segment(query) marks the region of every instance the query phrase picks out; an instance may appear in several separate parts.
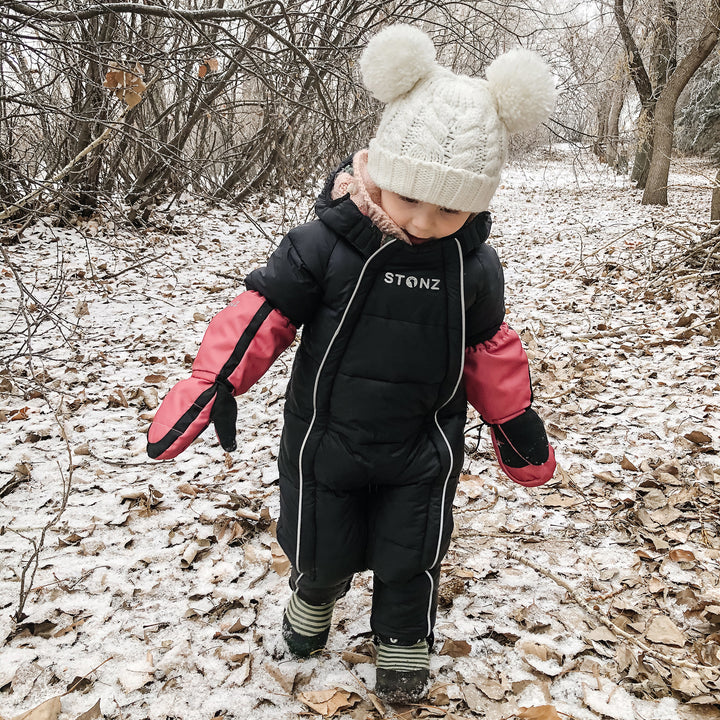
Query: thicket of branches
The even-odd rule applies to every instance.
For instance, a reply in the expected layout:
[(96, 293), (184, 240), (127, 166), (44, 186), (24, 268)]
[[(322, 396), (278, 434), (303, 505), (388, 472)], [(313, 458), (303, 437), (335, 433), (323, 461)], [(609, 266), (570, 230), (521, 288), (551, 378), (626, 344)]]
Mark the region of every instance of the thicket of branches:
[[(32, 0), (28, 3), (6, 1), (0, 8), (0, 221), (34, 207), (47, 209), (51, 199), (59, 211), (90, 214), (102, 198), (119, 197), (131, 204), (130, 219), (147, 218), (155, 202), (187, 189), (215, 200), (237, 201), (258, 190), (312, 187), (331, 165), (367, 142), (377, 117), (377, 107), (360, 84), (355, 60), (370, 36), (386, 23), (413, 22), (431, 33), (446, 64), (475, 75), (496, 55), (517, 43), (541, 50), (559, 77), (561, 100), (552, 129), (563, 138), (588, 146), (620, 172), (629, 169), (646, 202), (665, 204), (675, 111), (708, 94), (682, 93), (695, 74), (713, 83), (714, 74), (696, 72), (717, 45), (720, 34), (720, 0), (602, 0), (573, 7), (535, 0), (452, 0), (286, 0), (166, 0), (93, 4)], [(708, 117), (704, 105), (695, 115)]]
[[(245, 3), (173, 0), (155, 5), (109, 2), (97, 7), (80, 2), (50, 3), (5, 3), (0, 18), (0, 198), (6, 208), (49, 184), (58, 205), (73, 212), (91, 213), (101, 197), (120, 194), (133, 206), (132, 217), (142, 217), (159, 197), (187, 189), (220, 200), (237, 200), (264, 187), (302, 187), (348, 153), (366, 143), (375, 120), (375, 106), (360, 86), (354, 60), (369, 37), (390, 20), (412, 21), (431, 31), (439, 47), (448, 46), (443, 60), (476, 73), (488, 60), (523, 36), (531, 10), (505, 2), (475, 2), (332, 0)], [(106, 131), (105, 140), (79, 160), (74, 159)]]

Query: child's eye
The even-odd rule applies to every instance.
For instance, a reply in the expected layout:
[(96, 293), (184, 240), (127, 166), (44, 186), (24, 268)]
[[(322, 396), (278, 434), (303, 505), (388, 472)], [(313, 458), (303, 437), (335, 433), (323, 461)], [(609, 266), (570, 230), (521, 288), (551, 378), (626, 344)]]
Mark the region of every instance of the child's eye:
[(441, 208), (441, 212), (449, 214), (458, 214), (460, 211), (448, 208)]
[(418, 202), (417, 200), (405, 196), (399, 195), (400, 199), (404, 202), (412, 204), (417, 204)]

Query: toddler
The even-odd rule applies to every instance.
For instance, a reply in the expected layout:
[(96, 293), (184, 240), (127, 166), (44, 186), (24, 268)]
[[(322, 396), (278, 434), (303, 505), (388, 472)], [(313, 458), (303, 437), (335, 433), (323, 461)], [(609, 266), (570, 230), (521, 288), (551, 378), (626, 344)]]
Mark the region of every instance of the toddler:
[(504, 278), (496, 252), (486, 243), (492, 223), (487, 209), (499, 182), (510, 133), (531, 129), (548, 117), (554, 102), (554, 85), (547, 65), (533, 52), (515, 49), (493, 61), (484, 80), (457, 74), (435, 62), (435, 47), (426, 33), (407, 25), (394, 25), (376, 34), (364, 51), (359, 64), (368, 90), (386, 106), (375, 137), (331, 175), (315, 204), (317, 219), (291, 230), (263, 267), (248, 274), (245, 291), (210, 322), (189, 377), (175, 385), (159, 407), (148, 433), (148, 454), (161, 460), (177, 456), (212, 422), (224, 450), (235, 449), (236, 397), (258, 380), (303, 327), (286, 395), (283, 432), (279, 451), (280, 511), (276, 536), (292, 564), (291, 595), (283, 617), (283, 635), (292, 654), (305, 658), (326, 646), (335, 601), (347, 591), (355, 572), (373, 571), (371, 626), (377, 646), (376, 692), (392, 702), (420, 700), (427, 685), (441, 563), (451, 539), (453, 498), (463, 461), (463, 434), (468, 400), (488, 424), (499, 466), (513, 480), (525, 486), (541, 485), (552, 477), (556, 464), (542, 422), (534, 410), (527, 357), (517, 334), (504, 322)]

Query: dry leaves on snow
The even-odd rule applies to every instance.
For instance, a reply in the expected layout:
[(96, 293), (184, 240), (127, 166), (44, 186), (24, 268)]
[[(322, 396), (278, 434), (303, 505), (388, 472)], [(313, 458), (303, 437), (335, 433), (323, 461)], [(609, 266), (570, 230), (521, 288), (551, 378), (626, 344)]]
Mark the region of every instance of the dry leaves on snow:
[(78, 716), (75, 720), (95, 720), (102, 717), (101, 707), (99, 698), (94, 705), (89, 709)]
[(659, 643), (681, 647), (685, 645), (686, 641), (686, 637), (675, 624), (667, 616), (661, 615), (655, 615), (649, 622), (645, 635), (647, 639), (652, 643)]
[(598, 713), (603, 717), (615, 720), (635, 720), (637, 716), (633, 707), (633, 697), (621, 687), (611, 682), (598, 682), (599, 689), (584, 685), (583, 699), (587, 707), (591, 710)]
[[(56, 696), (27, 711), (13, 717), (9, 720), (56, 720), (62, 711), (61, 702), (62, 696)], [(98, 699), (92, 707), (75, 718), (75, 720), (96, 720), (102, 717), (100, 700)], [(1, 715), (0, 720), (5, 720)]]
[(264, 666), (266, 670), (278, 683), (287, 694), (291, 695), (294, 689), (298, 674), (296, 670), (291, 669), (284, 671), (279, 667), (276, 664), (268, 662)]
[(273, 541), (271, 544), (272, 566), (273, 570), (279, 575), (284, 576), (290, 573), (291, 563), (277, 542)]
[(361, 697), (353, 692), (338, 688), (331, 689), (305, 692), (297, 694), (298, 699), (313, 710), (325, 717), (331, 717), (342, 711), (348, 710), (354, 707), (361, 701)]
[(126, 693), (130, 693), (143, 687), (154, 680), (155, 667), (152, 652), (148, 650), (146, 653), (145, 659), (134, 662), (123, 668), (118, 677), (121, 686)]
[[(696, 322), (679, 313), (665, 334), (643, 314), (631, 315), (637, 303), (621, 292), (609, 297), (599, 281), (567, 299), (587, 307), (590, 331), (577, 342), (564, 321), (574, 316), (557, 304), (559, 322), (530, 321), (533, 331), (522, 333), (537, 369), (534, 376), (549, 431), (565, 457), (552, 485), (529, 492), (500, 481), (485, 434), (458, 488), (458, 534), (441, 579), (439, 621), (441, 637), (467, 637), (488, 662), (469, 654), (469, 642), (449, 640), (434, 672), (433, 708), (412, 710), (415, 717), (465, 717), (465, 712), (491, 719), (552, 720), (573, 716), (568, 704), (551, 704), (563, 682), (578, 687), (577, 716), (623, 718), (620, 701), (651, 704), (675, 702), (712, 709), (720, 700), (720, 604), (716, 592), (719, 543), (716, 523), (720, 477), (710, 438), (716, 436), (717, 401), (709, 397), (692, 410), (679, 406), (694, 392), (689, 383), (716, 374), (716, 363), (695, 362), (697, 346), (688, 338), (682, 342), (676, 383), (657, 362), (672, 354), (676, 332)], [(139, 558), (127, 575), (155, 603), (170, 582), (191, 592), (191, 612), (171, 629), (126, 623), (138, 601), (123, 597), (125, 587), (102, 569), (93, 580), (99, 591), (119, 594), (108, 628), (124, 619), (132, 637), (153, 645), (156, 665), (134, 646), (122, 687), (153, 680), (133, 691), (138, 715), (164, 683), (163, 661), (195, 688), (246, 683), (243, 691), (292, 713), (287, 706), (307, 682), (292, 662), (250, 675), (251, 659), (262, 668), (275, 637), (267, 602), (281, 602), (267, 590), (287, 586), (271, 571), (286, 572), (287, 562), (274, 544), (270, 519), (261, 514), (276, 487), (276, 471), (257, 471), (273, 462), (280, 429), (270, 410), (278, 400), (258, 386), (243, 438), (255, 444), (230, 456), (188, 456), (182, 464), (144, 467), (139, 480), (126, 477), (134, 469), (102, 462), (88, 448), (133, 441), (142, 453), (142, 432), (158, 402), (157, 388), (183, 370), (183, 354), (196, 341), (178, 333), (213, 314), (205, 297), (222, 289), (204, 280), (183, 310), (171, 308), (174, 318), (133, 327), (132, 336), (113, 323), (116, 343), (146, 351), (127, 383), (120, 360), (89, 338), (87, 360), (72, 360), (74, 370), (53, 370), (71, 392), (66, 405), (89, 430), (75, 430), (75, 438), (88, 452), (74, 452), (84, 469), (78, 497), (89, 501), (85, 524), (64, 525), (52, 536), (53, 554), (63, 561), (77, 557), (104, 532)], [(567, 592), (535, 577), (524, 579), (504, 562), (504, 549), (526, 542), (526, 552), (542, 554), (544, 566), (558, 571), (590, 605), (617, 625), (618, 631), (591, 625)], [(84, 618), (42, 612), (29, 617), (16, 641), (76, 642), (79, 653), (88, 648)], [(353, 646), (363, 629), (354, 607), (344, 615), (339, 602), (335, 647), (349, 634), (348, 651), (326, 655), (317, 664), (336, 672), (342, 659), (361, 677), (371, 676), (372, 650)], [(368, 718), (367, 701), (352, 705), (350, 691), (335, 687), (321, 695), (307, 693), (306, 712)], [(29, 438), (43, 435), (33, 424), (42, 413), (30, 400), (18, 399), (0, 410), (2, 428)], [(184, 667), (169, 658), (179, 644), (174, 634), (189, 629), (199, 650), (218, 663)], [(21, 471), (0, 480), (0, 494), (25, 495), (43, 472), (33, 458)], [(50, 584), (37, 597), (79, 591), (77, 607), (90, 590), (53, 566), (46, 570)], [(96, 301), (78, 268), (67, 314), (85, 315)], [(108, 88), (125, 102), (135, 99), (131, 67)], [(95, 411), (118, 421), (119, 432), (102, 437), (90, 432)], [(145, 549), (137, 526), (153, 526), (160, 550), (172, 549), (160, 560)], [(666, 655), (666, 663), (646, 656), (619, 629)], [(452, 625), (458, 614), (483, 632), (480, 640)], [(161, 592), (146, 583), (148, 563), (159, 563)], [(178, 288), (158, 277), (158, 296), (177, 299)], [(192, 290), (196, 268), (176, 266), (183, 285)], [(203, 57), (197, 75), (206, 77), (217, 68)], [(104, 273), (114, 260), (100, 253), (95, 266)], [(707, 666), (698, 670), (671, 666), (675, 659)], [(17, 392), (15, 386), (0, 379), (0, 392)], [(697, 299), (683, 298), (676, 307), (699, 306)], [(19, 707), (38, 702), (37, 687)], [(657, 313), (675, 312), (664, 297)], [(162, 336), (165, 321), (171, 322), (171, 340)], [(637, 387), (643, 382), (656, 392), (652, 397)], [(173, 650), (163, 655), (162, 642), (173, 642)], [(238, 578), (225, 568), (236, 563)], [(116, 301), (107, 282), (108, 302)], [(203, 440), (192, 452), (213, 443)], [(624, 330), (612, 334), (616, 320)], [(667, 425), (675, 417), (689, 421)]]
[(465, 640), (458, 640), (446, 639), (441, 650), (440, 650), (439, 655), (446, 655), (454, 658), (463, 657), (469, 655), (472, 649), (470, 644)]

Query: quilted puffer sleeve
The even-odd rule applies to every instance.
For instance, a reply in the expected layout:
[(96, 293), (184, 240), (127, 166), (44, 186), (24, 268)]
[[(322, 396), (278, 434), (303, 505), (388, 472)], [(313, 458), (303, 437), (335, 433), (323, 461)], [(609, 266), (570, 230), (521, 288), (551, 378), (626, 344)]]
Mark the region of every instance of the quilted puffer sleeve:
[(503, 321), (505, 313), (504, 292), (504, 279), (503, 270), (496, 252), (491, 246), (483, 244), (466, 260), (465, 269), (466, 304), (466, 347), (472, 347), (493, 337), (498, 331)]
[(323, 281), (331, 248), (332, 240), (327, 237), (327, 232), (319, 222), (319, 220), (296, 228), (285, 236), (278, 247), (269, 258), (266, 266), (255, 270), (246, 277), (245, 282), (247, 288), (262, 295), (298, 328), (313, 318), (324, 292)]

